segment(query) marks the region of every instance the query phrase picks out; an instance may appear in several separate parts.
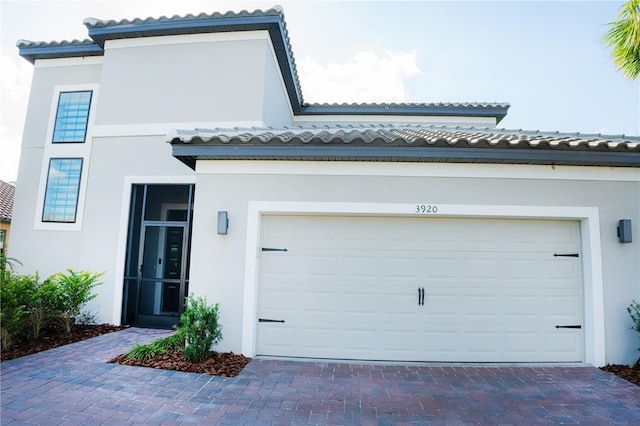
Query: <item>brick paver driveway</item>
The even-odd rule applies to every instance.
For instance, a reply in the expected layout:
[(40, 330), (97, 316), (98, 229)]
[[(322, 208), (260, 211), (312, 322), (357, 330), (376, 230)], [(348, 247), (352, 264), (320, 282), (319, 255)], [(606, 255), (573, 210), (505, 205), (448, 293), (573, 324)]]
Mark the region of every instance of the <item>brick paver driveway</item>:
[(146, 343), (168, 332), (132, 328), (74, 344), (0, 364), (2, 425), (33, 424), (57, 425), (88, 424), (196, 424), (257, 425), (322, 424), (348, 425), (437, 424), (640, 424), (640, 388), (612, 375), (591, 367), (516, 367), (392, 365), (303, 362), (255, 359), (236, 378), (222, 378), (203, 375), (108, 364), (108, 359), (129, 349), (135, 342)]

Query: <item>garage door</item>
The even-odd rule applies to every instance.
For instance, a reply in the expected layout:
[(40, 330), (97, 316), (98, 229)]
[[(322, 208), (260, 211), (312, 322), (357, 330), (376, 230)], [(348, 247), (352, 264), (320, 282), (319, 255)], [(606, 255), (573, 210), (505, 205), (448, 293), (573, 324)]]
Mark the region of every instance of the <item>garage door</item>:
[(579, 223), (573, 221), (478, 219), (306, 216), (264, 216), (262, 222), (258, 296), (257, 355), (344, 359), (458, 362), (570, 362), (583, 360), (583, 313)]

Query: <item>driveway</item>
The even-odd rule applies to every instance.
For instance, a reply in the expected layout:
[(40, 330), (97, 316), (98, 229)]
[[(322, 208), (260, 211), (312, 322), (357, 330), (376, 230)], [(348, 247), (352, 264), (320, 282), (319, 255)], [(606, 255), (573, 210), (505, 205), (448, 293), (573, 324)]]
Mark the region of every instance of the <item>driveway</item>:
[(129, 349), (135, 342), (146, 343), (170, 333), (166, 331), (132, 328), (0, 364), (2, 425), (35, 424), (57, 425), (94, 424), (116, 425), (145, 424), (302, 425), (306, 424), (331, 425), (518, 424), (640, 424), (640, 388), (613, 375), (592, 367), (456, 366), (359, 364), (259, 359), (252, 360), (238, 377), (228, 378), (109, 364), (104, 361)]

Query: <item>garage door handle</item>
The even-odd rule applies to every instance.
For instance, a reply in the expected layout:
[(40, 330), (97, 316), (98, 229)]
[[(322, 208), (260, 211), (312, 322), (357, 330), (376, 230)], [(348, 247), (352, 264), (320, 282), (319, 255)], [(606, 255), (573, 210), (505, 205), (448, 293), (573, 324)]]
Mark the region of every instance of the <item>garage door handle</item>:
[(261, 318), (259, 318), (258, 322), (273, 323), (285, 323), (285, 320), (266, 319)]
[(583, 327), (580, 325), (557, 325), (554, 327), (558, 329), (561, 328), (576, 329), (580, 329)]
[(424, 305), (424, 301), (425, 291), (423, 287), (419, 287), (418, 290), (418, 304), (419, 306), (423, 306)]

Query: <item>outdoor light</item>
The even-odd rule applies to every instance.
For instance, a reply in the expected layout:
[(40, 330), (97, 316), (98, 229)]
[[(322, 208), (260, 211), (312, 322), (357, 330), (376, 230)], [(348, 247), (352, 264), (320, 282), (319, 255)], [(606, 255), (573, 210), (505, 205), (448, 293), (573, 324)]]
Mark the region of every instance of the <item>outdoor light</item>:
[(229, 219), (228, 218), (228, 212), (226, 211), (218, 211), (217, 232), (218, 235), (227, 235)]
[(632, 238), (631, 219), (623, 219), (619, 221), (617, 229), (617, 233), (620, 243), (632, 243)]

